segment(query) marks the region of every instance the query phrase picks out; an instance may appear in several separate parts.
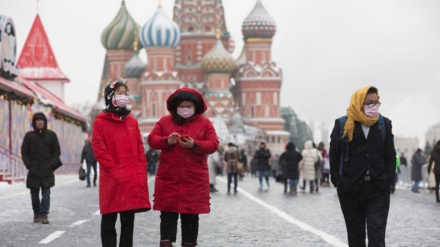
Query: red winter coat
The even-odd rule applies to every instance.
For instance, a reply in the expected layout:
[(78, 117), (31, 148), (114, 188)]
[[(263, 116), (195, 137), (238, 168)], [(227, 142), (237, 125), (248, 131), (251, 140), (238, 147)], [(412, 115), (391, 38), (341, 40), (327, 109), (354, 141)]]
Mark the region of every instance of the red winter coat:
[(99, 163), (99, 194), (100, 210), (101, 214), (105, 214), (133, 210), (137, 212), (146, 211), (151, 208), (149, 200), (146, 166), (147, 165), (144, 153), (144, 149), (139, 128), (138, 123), (134, 118), (128, 115), (122, 120), (116, 114), (101, 112), (96, 118), (93, 125), (92, 144), (93, 151)]
[[(171, 115), (166, 115), (159, 120), (148, 137), (148, 143), (152, 149), (161, 150), (155, 184), (154, 201), (153, 209), (155, 210), (191, 214), (202, 214), (210, 212), (209, 177), (207, 162), (207, 156), (217, 150), (219, 143), (215, 130), (210, 120), (206, 117), (202, 115), (207, 108), (203, 98), (199, 93), (191, 89), (184, 88), (178, 90), (168, 98), (168, 103), (175, 94), (183, 90), (190, 91), (198, 96), (204, 106), (203, 112), (195, 115), (188, 119), (184, 125), (179, 126), (174, 123)], [(196, 146), (193, 150), (181, 147), (179, 143), (169, 146), (166, 141), (169, 135), (175, 132), (183, 134), (187, 134), (193, 139)]]

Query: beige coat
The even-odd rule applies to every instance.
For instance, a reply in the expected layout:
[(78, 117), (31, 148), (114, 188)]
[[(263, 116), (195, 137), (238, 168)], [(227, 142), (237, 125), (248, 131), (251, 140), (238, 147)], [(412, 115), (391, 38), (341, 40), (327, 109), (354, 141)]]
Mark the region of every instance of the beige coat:
[(318, 153), (319, 151), (315, 148), (313, 148), (313, 144), (310, 140), (305, 142), (305, 147), (303, 151), (302, 152), (303, 159), (301, 161), (299, 165), (300, 174), (303, 180), (314, 180), (315, 178), (315, 169), (314, 165), (318, 160), (319, 158)]

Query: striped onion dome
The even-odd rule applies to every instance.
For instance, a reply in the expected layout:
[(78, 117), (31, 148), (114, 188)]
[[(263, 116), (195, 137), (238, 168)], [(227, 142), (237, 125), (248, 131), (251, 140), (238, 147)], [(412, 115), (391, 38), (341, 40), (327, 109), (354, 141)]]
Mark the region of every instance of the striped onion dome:
[(275, 21), (269, 14), (266, 10), (261, 2), (261, 0), (257, 0), (257, 1), (253, 9), (247, 17), (243, 23), (242, 27), (242, 31), (244, 39), (253, 38), (271, 38), (275, 35), (276, 29)]
[(146, 66), (146, 64), (141, 60), (136, 52), (135, 53), (132, 57), (124, 66), (124, 72), (126, 77), (129, 78), (139, 78), (144, 71)]
[(224, 47), (220, 39), (217, 39), (215, 46), (205, 55), (202, 61), (202, 67), (205, 72), (210, 73), (224, 73), (228, 74), (233, 72), (237, 67), (235, 60), (232, 56)]
[(122, 2), (120, 9), (118, 13), (111, 23), (106, 27), (102, 33), (101, 37), (101, 41), (104, 47), (108, 50), (133, 50), (133, 45), (135, 37), (135, 33), (137, 33), (141, 26), (136, 23), (127, 10), (125, 5), (125, 1)]
[(157, 10), (151, 19), (146, 22), (139, 33), (139, 37), (144, 47), (155, 47), (159, 46), (166, 47), (175, 47), (180, 40), (180, 31), (178, 26), (175, 22), (168, 18), (160, 5)]

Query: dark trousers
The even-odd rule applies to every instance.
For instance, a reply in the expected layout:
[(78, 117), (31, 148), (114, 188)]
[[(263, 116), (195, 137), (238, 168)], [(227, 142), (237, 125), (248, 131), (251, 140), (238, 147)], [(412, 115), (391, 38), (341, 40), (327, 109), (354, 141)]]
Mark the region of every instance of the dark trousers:
[(435, 179), (436, 183), (435, 187), (436, 199), (437, 202), (440, 202), (439, 193), (440, 176), (440, 174), (435, 174)]
[[(199, 218), (198, 214), (185, 214), (181, 213), (180, 216), (181, 220), (182, 240), (182, 247), (184, 243), (193, 243), (197, 246), (197, 242), (199, 223)], [(179, 217), (179, 213), (162, 211), (160, 216), (161, 220), (160, 225), (160, 234), (161, 240), (169, 240), (172, 242), (176, 242), (177, 228), (177, 222)]]
[(385, 236), (387, 220), (390, 203), (390, 192), (381, 190), (372, 182), (365, 182), (359, 191), (352, 193), (344, 191), (338, 187), (338, 194), (341, 207), (345, 220), (348, 238), (349, 247), (362, 247), (366, 246), (365, 240), (366, 236), (366, 229), (367, 227), (368, 239), (368, 247), (385, 247)]
[(87, 162), (86, 165), (86, 171), (87, 185), (91, 186), (90, 185), (90, 178), (91, 168), (93, 168), (94, 175), (93, 184), (96, 185), (97, 175), (97, 163), (96, 161), (94, 162)]
[(234, 182), (234, 192), (238, 191), (237, 190), (237, 179), (238, 173), (228, 173), (227, 179), (228, 183), (227, 181), (228, 194), (230, 191), (230, 186), (233, 178)]
[[(103, 247), (117, 247), (117, 235), (115, 227), (116, 222), (118, 213), (111, 213), (109, 214), (103, 214), (101, 221), (101, 239)], [(120, 215), (121, 229), (119, 247), (133, 247), (133, 234), (135, 214), (134, 211), (125, 211), (118, 214)]]
[(39, 215), (46, 218), (49, 213), (50, 205), (50, 188), (41, 188), (42, 194), (41, 200), (40, 202), (39, 194), (40, 188), (32, 188), (30, 190), (32, 206), (34, 213), (34, 214)]

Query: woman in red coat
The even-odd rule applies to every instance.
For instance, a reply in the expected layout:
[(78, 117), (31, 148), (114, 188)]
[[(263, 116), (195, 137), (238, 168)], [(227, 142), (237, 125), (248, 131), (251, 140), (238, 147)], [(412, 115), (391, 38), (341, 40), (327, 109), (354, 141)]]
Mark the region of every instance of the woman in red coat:
[(92, 149), (99, 163), (99, 191), (100, 213), (102, 214), (101, 227), (101, 240), (103, 246), (116, 246), (116, 232), (115, 225), (118, 213), (120, 214), (121, 227), (120, 246), (132, 246), (133, 242), (133, 233), (135, 213), (140, 212), (147, 211), (151, 208), (149, 200), (148, 187), (146, 169), (147, 164), (144, 154), (144, 149), (137, 120), (129, 115), (130, 111), (125, 108), (128, 101), (128, 87), (120, 81), (115, 81), (105, 87), (105, 100), (106, 108), (96, 118), (93, 125), (93, 130)]
[(152, 149), (161, 150), (155, 184), (154, 201), (153, 209), (161, 211), (161, 222), (160, 226), (161, 238), (160, 246), (172, 246), (172, 242), (176, 242), (177, 226), (177, 221), (180, 213), (182, 229), (182, 246), (196, 246), (197, 242), (199, 214), (206, 214), (210, 212), (209, 194), (210, 190), (207, 160), (207, 156), (217, 150), (219, 143), (215, 130), (210, 120), (202, 115), (207, 109), (204, 99), (197, 91), (187, 88), (182, 88), (173, 93), (167, 100), (167, 107), (170, 114), (163, 117), (158, 121), (148, 137), (148, 144)]

